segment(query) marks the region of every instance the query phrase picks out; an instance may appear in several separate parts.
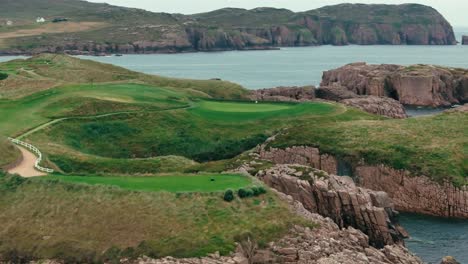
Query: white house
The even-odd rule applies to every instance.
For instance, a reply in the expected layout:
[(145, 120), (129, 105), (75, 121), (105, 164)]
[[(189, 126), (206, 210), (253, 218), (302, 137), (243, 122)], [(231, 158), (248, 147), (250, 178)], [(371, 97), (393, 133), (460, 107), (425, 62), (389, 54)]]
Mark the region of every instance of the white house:
[(44, 23), (45, 21), (46, 20), (42, 17), (38, 17), (36, 20), (37, 23)]
[(13, 22), (9, 20), (6, 22), (7, 27), (8, 26), (12, 26), (13, 24)]

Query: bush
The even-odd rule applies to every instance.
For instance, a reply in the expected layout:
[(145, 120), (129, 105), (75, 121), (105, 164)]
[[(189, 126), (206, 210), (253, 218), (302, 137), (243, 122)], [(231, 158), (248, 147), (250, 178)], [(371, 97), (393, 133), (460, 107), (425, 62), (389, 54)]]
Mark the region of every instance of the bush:
[(260, 195), (260, 191), (258, 187), (252, 187), (253, 196), (259, 196)]
[(0, 80), (4, 80), (8, 78), (9, 75), (6, 73), (0, 72)]
[(248, 193), (246, 189), (240, 188), (238, 191), (238, 195), (240, 198), (244, 198), (248, 197)]
[(263, 187), (259, 186), (261, 187), (258, 187), (258, 189), (260, 196), (262, 194), (266, 194), (267, 192), (267, 190)]
[(224, 201), (229, 202), (233, 201), (234, 199), (234, 192), (231, 190), (227, 190), (224, 195)]
[(245, 197), (253, 197), (254, 196), (254, 192), (250, 189), (248, 189), (247, 188), (246, 193), (247, 196)]

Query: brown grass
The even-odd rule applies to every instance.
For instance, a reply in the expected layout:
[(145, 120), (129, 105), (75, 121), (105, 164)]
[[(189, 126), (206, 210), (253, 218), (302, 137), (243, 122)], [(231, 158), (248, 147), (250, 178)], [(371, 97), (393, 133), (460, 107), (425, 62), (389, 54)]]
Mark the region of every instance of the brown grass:
[(108, 25), (107, 23), (99, 22), (63, 22), (61, 23), (49, 23), (43, 24), (35, 28), (29, 29), (20, 29), (13, 31), (8, 32), (4, 32), (0, 35), (0, 39), (5, 39), (22, 37), (35, 36), (43, 34), (49, 34), (66, 33), (86, 31), (96, 29), (102, 28)]

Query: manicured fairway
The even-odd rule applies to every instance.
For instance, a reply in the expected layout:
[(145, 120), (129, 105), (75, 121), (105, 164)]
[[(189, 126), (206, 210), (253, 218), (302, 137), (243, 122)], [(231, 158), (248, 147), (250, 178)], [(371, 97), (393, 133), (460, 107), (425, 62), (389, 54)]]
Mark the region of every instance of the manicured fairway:
[(252, 183), (248, 177), (240, 175), (222, 174), (215, 174), (211, 175), (186, 175), (135, 177), (112, 176), (108, 177), (100, 176), (48, 176), (41, 179), (56, 179), (63, 181), (77, 183), (84, 183), (94, 185), (108, 185), (117, 186), (124, 189), (143, 191), (157, 191), (180, 192), (210, 192), (223, 191), (227, 189), (235, 189), (248, 186)]
[(276, 111), (288, 109), (293, 107), (293, 104), (283, 104), (285, 103), (280, 104), (266, 103), (244, 102), (230, 102), (208, 101), (203, 101), (198, 105), (202, 108), (213, 111), (228, 112), (235, 112), (239, 113), (248, 112), (263, 112)]

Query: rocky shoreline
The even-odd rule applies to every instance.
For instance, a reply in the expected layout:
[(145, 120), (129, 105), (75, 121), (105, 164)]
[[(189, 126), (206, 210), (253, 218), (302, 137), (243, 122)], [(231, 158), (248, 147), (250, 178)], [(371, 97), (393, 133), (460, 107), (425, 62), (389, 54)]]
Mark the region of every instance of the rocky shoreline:
[[(357, 164), (349, 168), (350, 173), (359, 186), (377, 191), (384, 191), (392, 198), (397, 210), (405, 212), (418, 213), (444, 217), (451, 217), (468, 219), (468, 187), (457, 187), (450, 183), (438, 183), (431, 180), (425, 176), (415, 176), (406, 171), (392, 169), (383, 165), (377, 166), (372, 166), (364, 164)], [(336, 158), (327, 154), (321, 154), (318, 148), (299, 146), (282, 149), (270, 148), (266, 149), (264, 145), (258, 149), (259, 156), (263, 159), (271, 161), (276, 164), (299, 164), (313, 167), (327, 172), (331, 174), (338, 174), (339, 161)]]

